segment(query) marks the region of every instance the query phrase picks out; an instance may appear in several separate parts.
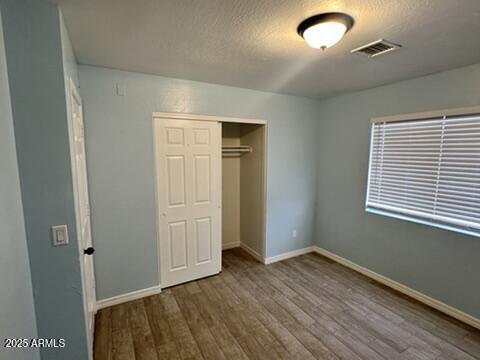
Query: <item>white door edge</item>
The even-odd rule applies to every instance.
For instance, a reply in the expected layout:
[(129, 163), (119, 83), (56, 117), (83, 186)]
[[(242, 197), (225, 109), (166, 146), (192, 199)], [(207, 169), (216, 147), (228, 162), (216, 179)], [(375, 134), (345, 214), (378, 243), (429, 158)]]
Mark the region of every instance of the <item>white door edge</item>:
[[(87, 286), (83, 268), (83, 249), (81, 240), (81, 223), (79, 207), (78, 180), (77, 170), (75, 164), (75, 148), (73, 114), (72, 115), (73, 107), (72, 101), (75, 99), (78, 103), (82, 112), (82, 101), (75, 84), (72, 78), (69, 78), (68, 85), (67, 110), (68, 133), (71, 169), (72, 173), (72, 181), (74, 197), (76, 230), (76, 235), (79, 255), (79, 259), (82, 287), (83, 306), (85, 321), (85, 327), (88, 349), (89, 360), (93, 360), (93, 350), (94, 326), (90, 332), (89, 325), (90, 317), (94, 315), (97, 309), (96, 304), (96, 298), (89, 299), (85, 290)], [(94, 305), (92, 309), (87, 308), (89, 303)]]

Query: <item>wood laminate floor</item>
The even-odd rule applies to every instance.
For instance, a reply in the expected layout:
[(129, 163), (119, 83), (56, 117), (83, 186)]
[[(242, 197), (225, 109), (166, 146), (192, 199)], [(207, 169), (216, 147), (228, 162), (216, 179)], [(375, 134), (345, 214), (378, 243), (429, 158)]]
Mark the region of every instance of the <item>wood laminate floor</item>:
[(257, 262), (239, 248), (223, 252), (223, 272), (219, 275), (167, 289), (158, 295), (100, 310), (97, 314), (94, 351), (96, 360), (218, 359), (417, 359), (421, 360), (480, 359), (480, 332), (406, 297), (319, 255), (309, 254), (266, 266)]

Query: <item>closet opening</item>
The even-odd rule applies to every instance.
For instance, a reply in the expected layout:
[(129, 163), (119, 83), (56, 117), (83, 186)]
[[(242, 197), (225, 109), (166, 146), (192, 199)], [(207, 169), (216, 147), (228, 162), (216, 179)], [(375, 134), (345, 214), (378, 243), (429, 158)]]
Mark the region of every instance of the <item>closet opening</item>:
[(265, 255), (265, 185), (266, 163), (266, 125), (235, 122), (222, 122), (222, 158), (221, 162), (222, 172), (222, 249), (226, 250), (241, 247), (262, 263)]
[(266, 215), (265, 197), (267, 123), (261, 120), (228, 118), (203, 115), (168, 113), (153, 113), (155, 180), (156, 186), (158, 259), (161, 288), (163, 288), (218, 274), (222, 269), (222, 249), (242, 248), (260, 262), (264, 262), (265, 251)]

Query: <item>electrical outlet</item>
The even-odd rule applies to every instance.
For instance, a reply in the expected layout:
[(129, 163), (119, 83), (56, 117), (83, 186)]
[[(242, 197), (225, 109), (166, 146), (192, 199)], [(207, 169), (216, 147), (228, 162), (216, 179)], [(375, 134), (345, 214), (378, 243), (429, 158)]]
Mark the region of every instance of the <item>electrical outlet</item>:
[(126, 96), (127, 88), (125, 84), (116, 83), (116, 88), (117, 96)]
[(68, 236), (68, 230), (67, 225), (58, 225), (56, 226), (52, 226), (53, 247), (54, 246), (59, 246), (68, 244), (69, 239)]
[(295, 238), (297, 237), (297, 231), (295, 228), (292, 232), (292, 237)]

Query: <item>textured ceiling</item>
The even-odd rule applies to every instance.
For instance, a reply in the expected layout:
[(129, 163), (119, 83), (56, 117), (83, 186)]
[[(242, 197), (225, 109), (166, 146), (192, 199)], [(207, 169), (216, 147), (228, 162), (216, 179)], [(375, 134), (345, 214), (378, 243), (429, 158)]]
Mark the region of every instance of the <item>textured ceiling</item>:
[[(376, 86), (480, 62), (480, 0), (332, 0), (328, 1), (296, 0), (59, 0), (79, 63), (139, 72), (317, 98), (323, 98), (347, 92)], [(296, 33), (296, 26), (308, 16), (329, 11), (347, 12), (356, 19), (354, 27), (339, 44), (323, 52), (309, 48)], [(373, 59), (350, 54), (350, 50), (380, 37), (404, 45), (401, 50)]]

